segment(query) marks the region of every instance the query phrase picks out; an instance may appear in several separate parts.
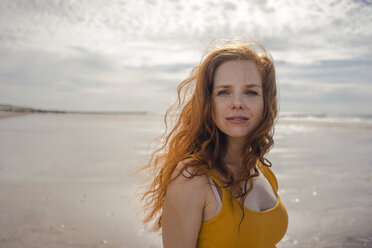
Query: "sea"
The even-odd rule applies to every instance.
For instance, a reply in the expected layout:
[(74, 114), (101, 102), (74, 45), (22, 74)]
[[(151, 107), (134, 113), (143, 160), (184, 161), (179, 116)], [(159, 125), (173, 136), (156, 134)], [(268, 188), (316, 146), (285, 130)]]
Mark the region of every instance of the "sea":
[[(0, 118), (0, 247), (162, 247), (160, 234), (150, 232), (150, 227), (141, 225), (143, 214), (139, 198), (146, 176), (133, 172), (141, 165), (146, 163), (151, 153), (159, 144), (160, 136), (164, 131), (163, 116), (155, 114), (134, 115), (74, 114), (29, 114)], [(372, 247), (372, 115), (341, 115), (298, 113), (280, 113), (276, 123), (274, 135), (275, 144), (266, 157), (272, 162), (272, 169), (279, 181), (279, 194), (288, 211), (289, 223), (286, 234), (276, 247), (281, 248), (303, 247), (336, 248)]]

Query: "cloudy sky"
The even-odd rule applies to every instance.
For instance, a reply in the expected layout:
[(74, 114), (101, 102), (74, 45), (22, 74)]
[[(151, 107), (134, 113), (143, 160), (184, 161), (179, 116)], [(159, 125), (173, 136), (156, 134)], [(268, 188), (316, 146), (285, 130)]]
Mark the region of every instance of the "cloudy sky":
[(11, 104), (46, 109), (116, 111), (136, 110), (162, 113), (175, 99), (176, 86), (199, 62), (202, 54), (213, 40), (240, 37), (256, 40), (263, 44), (273, 56), (277, 67), (277, 74), (280, 93), (281, 110), (299, 112), (372, 114), (372, 1), (346, 0), (329, 1), (325, 0), (302, 1), (280, 0), (265, 1), (219, 0), (65, 0), (0, 0), (0, 104)]

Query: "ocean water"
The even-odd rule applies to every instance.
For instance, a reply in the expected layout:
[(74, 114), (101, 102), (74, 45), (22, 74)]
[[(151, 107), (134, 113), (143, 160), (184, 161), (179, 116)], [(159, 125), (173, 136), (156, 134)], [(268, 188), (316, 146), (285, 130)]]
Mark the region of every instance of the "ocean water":
[[(150, 151), (157, 145), (152, 141), (162, 133), (164, 126), (160, 115), (85, 115), (63, 114), (30, 114), (0, 119), (0, 247), (20, 247), (25, 244), (30, 247), (161, 247), (160, 237), (140, 225), (142, 215), (136, 196), (144, 176), (131, 173), (138, 165), (146, 162)], [(288, 210), (289, 224), (286, 235), (277, 248), (304, 247), (372, 247), (372, 116), (313, 115), (294, 113), (284, 113), (280, 117), (275, 130), (275, 144), (268, 157), (273, 164), (272, 168), (279, 182), (279, 193)]]

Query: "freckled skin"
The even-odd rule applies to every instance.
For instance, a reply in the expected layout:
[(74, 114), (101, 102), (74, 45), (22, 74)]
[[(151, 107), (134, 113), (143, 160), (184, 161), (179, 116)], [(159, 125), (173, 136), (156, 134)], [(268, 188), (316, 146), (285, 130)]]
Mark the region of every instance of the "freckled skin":
[[(216, 126), (231, 139), (244, 139), (258, 124), (262, 120), (263, 109), (262, 80), (257, 66), (255, 63), (244, 60), (242, 61), (229, 61), (224, 63), (217, 68), (214, 80), (213, 93), (213, 107), (214, 105), (213, 118)], [(248, 117), (248, 121), (239, 124), (233, 123), (226, 119), (227, 117), (236, 116), (236, 115)]]

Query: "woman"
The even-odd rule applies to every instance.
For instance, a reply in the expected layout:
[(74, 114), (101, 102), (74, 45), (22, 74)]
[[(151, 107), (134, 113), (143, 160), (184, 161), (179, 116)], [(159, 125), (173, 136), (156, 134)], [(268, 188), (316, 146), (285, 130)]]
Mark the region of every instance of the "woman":
[[(168, 134), (166, 130), (162, 147), (155, 151), (149, 163), (145, 168), (155, 173), (151, 180), (151, 184), (143, 196), (148, 214), (143, 223), (155, 220), (154, 230), (162, 230), (163, 246), (168, 247), (275, 247), (285, 234), (288, 222), (287, 212), (278, 194), (278, 186), (275, 176), (269, 168), (271, 164), (264, 156), (273, 144), (273, 127), (277, 112), (277, 95), (275, 73), (273, 62), (260, 45), (235, 40), (214, 47), (207, 52), (199, 66), (195, 67), (190, 76), (178, 86), (178, 107), (180, 111), (174, 126)], [(254, 47), (261, 48), (262, 55), (255, 51)], [(165, 123), (170, 114), (171, 108), (166, 114)]]

